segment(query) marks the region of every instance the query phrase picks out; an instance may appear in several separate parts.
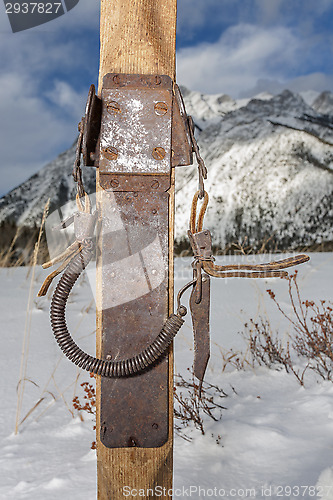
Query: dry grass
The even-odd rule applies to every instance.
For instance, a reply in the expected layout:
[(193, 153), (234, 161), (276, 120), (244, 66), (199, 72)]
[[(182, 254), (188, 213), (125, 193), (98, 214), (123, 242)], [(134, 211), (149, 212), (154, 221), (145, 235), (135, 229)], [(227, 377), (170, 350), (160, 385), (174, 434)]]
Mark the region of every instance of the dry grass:
[(15, 434), (17, 434), (21, 423), (20, 418), (21, 413), (26, 379), (27, 381), (27, 367), (29, 352), (30, 341), (31, 325), (33, 303), (34, 291), (35, 270), (44, 224), (48, 213), (50, 200), (49, 199), (44, 208), (41, 224), (37, 241), (34, 248), (32, 264), (32, 269), (28, 300), (27, 305), (25, 326), (22, 346), (21, 359), (18, 388), (17, 393), (17, 404), (15, 424)]

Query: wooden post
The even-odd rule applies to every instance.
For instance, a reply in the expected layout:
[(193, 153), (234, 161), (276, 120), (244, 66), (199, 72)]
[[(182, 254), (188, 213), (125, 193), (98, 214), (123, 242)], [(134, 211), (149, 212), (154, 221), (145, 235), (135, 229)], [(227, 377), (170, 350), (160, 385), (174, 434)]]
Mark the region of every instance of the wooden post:
[[(99, 93), (101, 92), (103, 76), (108, 73), (155, 74), (165, 74), (175, 80), (176, 0), (101, 0), (101, 41), (99, 83)], [(99, 441), (99, 429), (97, 424), (97, 454), (98, 500), (124, 499), (124, 486), (137, 489), (139, 497), (139, 490), (155, 489), (156, 485), (169, 491), (172, 487), (173, 443), (173, 360), (171, 351), (170, 355), (169, 392), (169, 417), (170, 429), (168, 442), (160, 448), (130, 448), (108, 449)], [(169, 312), (173, 311), (173, 278), (174, 204), (174, 174), (172, 174), (170, 194), (169, 245)], [(97, 356), (101, 355), (101, 326), (102, 322), (101, 299), (101, 265), (98, 261), (97, 282)], [(97, 422), (99, 422), (100, 390), (100, 380), (97, 380)], [(101, 192), (97, 170), (97, 202), (101, 203)], [(140, 498), (155, 498), (155, 494), (149, 493)]]

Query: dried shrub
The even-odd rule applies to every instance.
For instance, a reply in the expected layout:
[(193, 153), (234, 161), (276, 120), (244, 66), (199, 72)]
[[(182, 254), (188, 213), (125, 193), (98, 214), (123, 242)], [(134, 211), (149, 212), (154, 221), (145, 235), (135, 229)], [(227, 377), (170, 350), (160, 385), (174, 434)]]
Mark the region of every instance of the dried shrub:
[(250, 323), (245, 325), (249, 342), (249, 349), (252, 365), (253, 367), (257, 364), (266, 366), (269, 368), (284, 368), (287, 373), (292, 373), (297, 379), (300, 384), (304, 386), (304, 376), (308, 365), (302, 370), (296, 369), (293, 362), (289, 340), (285, 346), (280, 339), (278, 333), (274, 334), (271, 330), (271, 326), (267, 319), (260, 318), (258, 322), (254, 322), (251, 318)]
[[(281, 313), (293, 327), (293, 331), (289, 335), (289, 339), (284, 346), (278, 333), (273, 333), (269, 321), (261, 317), (257, 323), (251, 319), (249, 323), (245, 325), (245, 336), (249, 341), (249, 349), (253, 364), (265, 365), (270, 368), (278, 366), (283, 367), (289, 373), (294, 374), (300, 384), (304, 386), (304, 375), (309, 368), (325, 380), (333, 381), (332, 373), (333, 365), (333, 304), (329, 301), (321, 300), (317, 303), (309, 300), (302, 300), (298, 283), (297, 284), (297, 272), (287, 277), (288, 283), (288, 294), (291, 307), (291, 313), (287, 313), (281, 305), (272, 290), (267, 290), (267, 292)], [(295, 368), (295, 358), (302, 358), (306, 363), (302, 370)]]
[[(215, 385), (204, 382), (201, 389), (193, 374), (192, 370), (190, 380), (187, 380), (181, 375), (176, 375), (175, 378), (174, 396), (176, 404), (174, 410), (174, 416), (176, 421), (175, 426), (176, 433), (186, 440), (192, 439), (182, 431), (193, 422), (195, 428), (199, 430), (203, 436), (206, 434), (205, 427), (205, 416), (216, 422), (222, 418), (222, 410), (226, 409), (221, 404), (221, 400), (228, 396), (222, 389)], [(221, 437), (217, 436), (215, 439), (219, 445)]]
[[(81, 412), (86, 412), (89, 414), (94, 416), (94, 421), (93, 430), (96, 430), (96, 394), (94, 386), (88, 382), (82, 382), (81, 386), (84, 392), (83, 401), (82, 403), (77, 395), (73, 399), (73, 407), (79, 414), (82, 421), (83, 421), (83, 417)], [(96, 441), (93, 441), (91, 445), (91, 449), (96, 449)], [(94, 374), (90, 374), (90, 378), (95, 378)]]

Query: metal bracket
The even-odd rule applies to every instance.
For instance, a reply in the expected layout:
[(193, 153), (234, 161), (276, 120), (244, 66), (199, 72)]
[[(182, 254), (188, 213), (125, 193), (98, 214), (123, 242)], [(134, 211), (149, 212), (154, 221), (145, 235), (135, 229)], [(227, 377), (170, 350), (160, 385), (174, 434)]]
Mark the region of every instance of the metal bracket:
[[(100, 208), (101, 220), (101, 233), (100, 244), (102, 271), (102, 335), (101, 354), (102, 358), (117, 360), (127, 358), (147, 347), (160, 330), (168, 316), (169, 290), (168, 262), (169, 256), (169, 191), (171, 180), (171, 170), (173, 166), (190, 164), (192, 160), (192, 149), (186, 116), (179, 90), (169, 76), (109, 74), (104, 77), (101, 99), (101, 124), (99, 138), (96, 142), (99, 159), (99, 183), (102, 188)], [(159, 447), (167, 441), (169, 430), (169, 360), (165, 355), (161, 360), (139, 375), (116, 379), (101, 378), (100, 440), (106, 447)]]
[(91, 85), (90, 87), (86, 105), (85, 114), (83, 121), (83, 128), (82, 151), (83, 158), (85, 166), (98, 166), (98, 156), (95, 155), (100, 131), (101, 121), (102, 101), (95, 95), (95, 86)]
[(174, 88), (173, 106), (172, 125), (172, 167), (181, 166), (185, 166), (192, 165), (193, 161), (193, 147), (189, 127), (189, 123), (181, 93), (179, 87), (175, 83)]
[[(82, 151), (85, 166), (99, 167), (99, 161), (101, 157), (100, 173), (123, 173), (127, 172), (132, 175), (136, 173), (167, 173), (171, 167), (192, 165), (193, 161), (193, 150), (188, 119), (179, 87), (169, 77), (156, 75), (137, 75), (107, 74), (104, 79), (103, 93), (102, 98), (96, 97), (94, 84), (90, 86), (85, 112)], [(105, 123), (109, 123), (112, 116), (112, 130), (107, 130)], [(151, 130), (150, 135), (146, 135), (147, 128)]]

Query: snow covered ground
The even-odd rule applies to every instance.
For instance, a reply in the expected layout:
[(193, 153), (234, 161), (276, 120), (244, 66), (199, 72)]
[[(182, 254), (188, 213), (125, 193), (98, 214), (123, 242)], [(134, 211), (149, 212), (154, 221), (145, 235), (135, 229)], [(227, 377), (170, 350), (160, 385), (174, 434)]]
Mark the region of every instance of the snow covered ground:
[[(284, 338), (290, 328), (266, 293), (267, 288), (273, 289), (282, 305), (288, 310), (287, 282), (283, 280), (213, 280), (211, 321), (212, 353), (206, 380), (220, 386), (228, 396), (221, 401), (225, 409), (219, 422), (205, 419), (206, 433), (203, 437), (197, 429), (187, 429), (191, 442), (175, 436), (174, 467), (174, 482), (175, 498), (267, 498), (312, 498), (333, 499), (333, 384), (308, 376), (305, 387), (300, 386), (293, 375), (263, 367), (239, 371), (229, 366), (223, 373), (221, 351), (246, 350), (247, 345), (240, 334), (246, 321), (267, 314), (274, 329), (278, 328)], [(30, 279), (27, 268), (0, 269), (0, 296), (2, 328), (0, 355), (2, 369), (0, 427), (0, 498), (20, 500), (96, 499), (96, 456), (90, 446), (94, 438), (91, 418), (85, 414), (83, 423), (70, 403), (74, 395), (82, 395), (80, 383), (91, 380), (86, 372), (80, 372), (62, 356), (52, 336), (49, 324), (49, 298), (33, 299), (31, 314), (26, 316)], [(94, 353), (95, 321), (93, 296), (88, 279), (82, 279), (70, 303), (69, 326), (84, 349)], [(300, 267), (298, 280), (303, 299), (332, 299), (333, 253), (311, 254), (311, 262)], [(24, 396), (20, 419), (33, 410), (20, 427), (19, 435), (14, 435), (16, 407), (23, 336), (27, 317), (30, 337)], [(193, 353), (190, 321), (189, 316), (176, 341), (175, 371), (186, 375), (186, 368), (191, 366)], [(190, 259), (177, 259), (175, 263), (175, 290), (190, 279)], [(45, 274), (38, 267), (33, 285), (34, 298)], [(262, 261), (263, 256), (249, 256), (251, 260)], [(234, 263), (236, 258), (229, 256), (222, 259)]]

